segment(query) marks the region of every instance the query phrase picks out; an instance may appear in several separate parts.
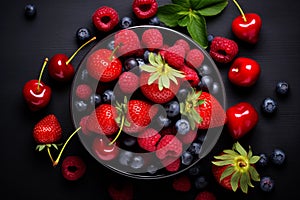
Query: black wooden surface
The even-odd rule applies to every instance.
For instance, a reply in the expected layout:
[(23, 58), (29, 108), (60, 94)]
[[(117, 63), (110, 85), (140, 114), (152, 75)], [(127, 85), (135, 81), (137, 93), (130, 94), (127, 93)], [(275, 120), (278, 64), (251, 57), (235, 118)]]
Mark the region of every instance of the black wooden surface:
[[(75, 32), (80, 27), (87, 27), (94, 31), (91, 20), (92, 13), (99, 7), (103, 5), (114, 7), (119, 13), (120, 17), (131, 16), (131, 1), (103, 0), (99, 1), (87, 0), (83, 1), (77, 0), (28, 1), (10, 0), (1, 3), (0, 17), (1, 21), (1, 57), (0, 61), (1, 73), (1, 104), (2, 110), (0, 148), (1, 156), (0, 179), (2, 184), (0, 191), (1, 199), (100, 199), (109, 199), (107, 192), (107, 186), (110, 181), (117, 181), (124, 178), (109, 171), (94, 160), (85, 150), (77, 138), (73, 139), (67, 148), (64, 155), (81, 155), (87, 164), (87, 172), (83, 178), (75, 182), (68, 182), (61, 176), (59, 166), (53, 169), (45, 152), (39, 153), (35, 151), (35, 143), (31, 135), (34, 124), (43, 116), (50, 113), (56, 114), (61, 123), (64, 133), (70, 133), (74, 130), (69, 109), (70, 83), (58, 84), (50, 80), (46, 73), (43, 79), (53, 88), (53, 95), (50, 105), (42, 111), (35, 113), (29, 111), (23, 100), (22, 93), (22, 88), (26, 81), (37, 77), (44, 58), (52, 56), (57, 53), (63, 53), (70, 55), (79, 47), (75, 38)], [(261, 192), (258, 187), (250, 190), (248, 195), (227, 191), (218, 186), (211, 177), (210, 170), (206, 169), (209, 182), (207, 189), (214, 192), (218, 199), (268, 199), (277, 200), (298, 195), (299, 170), (300, 120), (299, 104), (300, 100), (299, 86), (300, 30), (299, 1), (288, 0), (284, 1), (275, 0), (271, 1), (253, 1), (239, 0), (245, 12), (256, 12), (261, 16), (263, 23), (259, 43), (253, 47), (239, 43), (240, 47), (239, 55), (254, 58), (261, 64), (262, 74), (254, 88), (241, 90), (234, 87), (228, 82), (227, 75), (228, 67), (220, 67), (227, 93), (228, 106), (241, 101), (246, 101), (251, 103), (259, 110), (260, 118), (258, 125), (250, 134), (241, 139), (240, 143), (246, 147), (251, 145), (255, 154), (262, 152), (269, 154), (275, 147), (281, 148), (287, 153), (287, 163), (281, 168), (270, 166), (261, 171), (261, 176), (267, 175), (273, 177), (276, 183), (274, 191), (268, 194)], [(161, 194), (165, 194), (170, 199), (193, 199), (199, 191), (193, 190), (188, 193), (179, 193), (172, 190), (170, 179), (155, 181), (146, 181), (131, 179), (135, 188), (134, 194), (136, 199), (163, 199)], [(208, 32), (217, 35), (234, 38), (231, 31), (231, 21), (240, 13), (230, 0), (228, 7), (218, 16), (207, 18)], [(263, 116), (260, 111), (260, 103), (267, 96), (273, 97), (279, 102), (279, 112), (273, 117)], [(225, 148), (230, 148), (233, 142), (225, 129), (213, 151), (203, 161), (203, 165), (208, 164), (213, 155)], [(274, 90), (276, 82), (280, 80), (285, 80), (289, 82), (291, 87), (291, 92), (287, 98), (281, 98), (276, 95)], [(39, 11), (33, 20), (29, 20), (24, 17), (23, 9), (26, 3), (34, 3)], [(76, 67), (89, 48), (87, 46), (75, 58), (72, 63)], [(167, 0), (158, 0), (159, 5), (172, 2)]]

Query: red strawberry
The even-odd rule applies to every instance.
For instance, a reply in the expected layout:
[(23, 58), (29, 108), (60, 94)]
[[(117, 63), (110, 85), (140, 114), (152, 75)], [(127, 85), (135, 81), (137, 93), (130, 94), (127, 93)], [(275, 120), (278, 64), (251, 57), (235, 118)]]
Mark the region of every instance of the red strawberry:
[(188, 65), (183, 65), (180, 70), (184, 73), (185, 79), (186, 80), (189, 82), (192, 87), (194, 87), (198, 86), (198, 85), (200, 81), (200, 79), (197, 72), (193, 69), (187, 66)]
[(140, 77), (140, 88), (145, 97), (153, 102), (158, 103), (164, 103), (168, 102), (175, 97), (176, 94), (179, 89), (180, 85), (181, 79), (184, 78), (183, 72), (174, 69), (164, 62), (162, 58), (159, 53), (157, 56), (150, 52), (149, 56), (149, 60), (150, 64), (139, 67), (143, 70)]
[(211, 192), (207, 191), (202, 191), (198, 193), (195, 199), (196, 200), (216, 200), (216, 196)]
[(188, 192), (191, 188), (191, 181), (189, 177), (185, 175), (181, 175), (181, 176), (176, 177), (173, 179), (172, 186), (174, 190), (182, 192)]
[(158, 2), (157, 4), (156, 0), (134, 0), (132, 4), (132, 9), (135, 15), (140, 19), (146, 19), (152, 17), (157, 13), (158, 7)]
[(164, 159), (167, 157), (172, 157), (176, 158), (180, 157), (180, 156), (182, 152), (182, 143), (176, 136), (172, 135), (166, 135), (162, 137), (157, 146), (156, 156), (160, 159)]
[(259, 175), (255, 168), (255, 163), (261, 158), (258, 156), (253, 156), (252, 151), (249, 146), (249, 152), (247, 152), (238, 142), (234, 143), (234, 144), (232, 149), (227, 149), (225, 150), (217, 156), (214, 156), (215, 160), (213, 161), (212, 170), (213, 175), (218, 183), (223, 187), (227, 189), (235, 191), (239, 188), (245, 193), (249, 192), (248, 191), (248, 186), (254, 187), (251, 182), (251, 178), (254, 181), (260, 181)]
[(99, 49), (91, 54), (88, 58), (87, 61), (87, 68), (88, 72), (91, 76), (97, 80), (104, 82), (109, 82), (114, 80), (118, 78), (122, 71), (122, 65), (121, 61), (117, 58), (113, 56), (113, 52), (111, 50), (105, 49)]
[(200, 67), (204, 60), (204, 54), (198, 49), (191, 49), (191, 50), (187, 52), (186, 58), (186, 62), (188, 66), (192, 68), (196, 68), (198, 69)]
[(146, 30), (145, 30), (142, 35), (142, 44), (151, 51), (153, 51), (155, 49), (160, 49), (163, 45), (163, 37), (161, 33), (158, 29), (151, 28)]
[(132, 186), (131, 182), (127, 182), (117, 181), (119, 182), (114, 182), (109, 184), (108, 189), (109, 196), (110, 196), (112, 200), (132, 200), (133, 198), (133, 184)]
[(174, 68), (179, 69), (184, 65), (185, 60), (185, 55), (186, 53), (184, 47), (180, 45), (174, 45), (170, 47), (165, 51), (164, 58), (165, 60), (170, 66)]
[(146, 150), (151, 152), (156, 150), (156, 145), (160, 139), (161, 137), (161, 135), (155, 130), (151, 128), (148, 128), (138, 136), (137, 141), (140, 147)]
[(118, 48), (117, 51), (120, 56), (124, 56), (125, 55), (127, 56), (135, 54), (136, 52), (140, 50), (141, 44), (140, 46), (140, 41), (138, 36), (133, 30), (127, 29), (123, 29), (115, 34), (114, 39), (114, 47), (117, 48)]
[(117, 132), (119, 128), (117, 123), (116, 123), (115, 119), (117, 116), (117, 111), (115, 107), (109, 104), (101, 104), (90, 114), (86, 122), (86, 126), (88, 130), (99, 134), (107, 135), (111, 135)]
[(135, 74), (129, 71), (128, 72), (124, 72), (120, 75), (118, 83), (121, 91), (127, 94), (132, 94), (139, 86), (139, 77)]
[(106, 6), (102, 6), (95, 11), (92, 17), (92, 19), (93, 23), (98, 30), (102, 31), (107, 32), (111, 30), (118, 24), (119, 20), (119, 16), (116, 10), (110, 7)]
[(61, 139), (62, 135), (62, 129), (60, 124), (57, 118), (54, 114), (49, 114), (43, 118), (34, 126), (33, 133), (33, 137), (35, 141), (39, 144), (41, 144), (37, 146), (41, 147), (40, 150), (42, 150), (43, 143), (44, 144), (51, 144), (57, 142)]

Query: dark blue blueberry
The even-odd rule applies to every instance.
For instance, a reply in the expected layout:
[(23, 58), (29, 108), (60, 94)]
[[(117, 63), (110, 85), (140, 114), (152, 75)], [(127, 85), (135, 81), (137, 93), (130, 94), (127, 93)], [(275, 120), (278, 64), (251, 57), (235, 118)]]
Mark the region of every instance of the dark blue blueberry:
[(114, 101), (115, 99), (115, 95), (113, 91), (109, 89), (105, 91), (104, 91), (102, 95), (101, 96), (102, 102), (105, 103), (110, 103)]
[(180, 88), (176, 95), (177, 98), (179, 102), (181, 102), (185, 101), (189, 93), (189, 90), (185, 88), (181, 88), (181, 90)]
[(214, 38), (214, 35), (212, 34), (208, 34), (207, 39), (210, 44)]
[(201, 89), (206, 91), (210, 91), (212, 87), (214, 81), (212, 77), (208, 75), (204, 75), (206, 76), (202, 76), (201, 80), (198, 85)]
[(262, 153), (258, 156), (260, 156), (260, 158), (257, 163), (257, 166), (263, 167), (267, 166), (268, 162), (268, 158), (266, 154)]
[(195, 180), (194, 182), (196, 190), (197, 189), (204, 189), (208, 184), (208, 182), (205, 176), (198, 176)]
[(93, 94), (92, 96), (91, 94), (90, 100), (90, 104), (94, 106), (98, 106), (102, 101), (101, 100), (101, 96), (97, 94)]
[(192, 166), (189, 170), (189, 172), (188, 170), (189, 175), (194, 176), (198, 175), (200, 173), (200, 169), (198, 165), (194, 165), (196, 166)]
[(214, 81), (212, 84), (211, 88), (210, 93), (216, 95), (214, 94), (218, 94), (220, 92), (221, 88), (220, 84), (218, 82)]
[(168, 117), (172, 118), (178, 116), (180, 112), (180, 107), (178, 102), (176, 101), (172, 101), (168, 102), (165, 106), (165, 110), (167, 114)]
[(191, 152), (193, 154), (200, 154), (201, 148), (201, 144), (197, 142), (194, 142), (189, 146), (188, 151)]
[(152, 53), (155, 55), (158, 55), (156, 53), (152, 52), (148, 51), (150, 50), (145, 50), (144, 55), (143, 53), (144, 63), (149, 63), (149, 54)]
[(267, 114), (272, 114), (276, 112), (278, 108), (277, 102), (272, 98), (270, 97), (268, 97), (264, 99), (261, 106), (263, 112)]
[(120, 20), (120, 24), (119, 24), (122, 29), (125, 29), (130, 27), (133, 26), (133, 22), (132, 18), (126, 16), (124, 17)]
[(148, 23), (149, 25), (153, 25), (157, 26), (160, 25), (160, 20), (157, 16), (153, 16), (155, 17), (150, 18)]
[(181, 163), (184, 165), (190, 165), (192, 162), (194, 157), (193, 156), (190, 152), (186, 151), (182, 153), (181, 158)]
[(133, 147), (137, 142), (137, 138), (135, 137), (129, 136), (125, 138), (122, 140), (123, 145), (127, 147)]
[(189, 120), (184, 119), (180, 119), (175, 123), (175, 127), (176, 129), (178, 134), (184, 135), (188, 133), (190, 130), (190, 125), (188, 121)]
[(270, 160), (276, 165), (282, 165), (284, 162), (286, 158), (285, 152), (282, 149), (276, 148), (272, 151)]
[(201, 77), (207, 75), (211, 74), (212, 72), (211, 66), (210, 68), (208, 65), (204, 65), (200, 67), (199, 70), (199, 74)]
[(81, 101), (75, 101), (74, 104), (77, 111), (81, 112), (86, 111), (88, 106), (84, 101), (80, 100)]
[(203, 143), (206, 137), (206, 133), (197, 134), (199, 135), (197, 138), (197, 140), (201, 143)]
[(170, 119), (163, 115), (159, 115), (157, 119), (157, 122), (159, 126), (160, 127), (165, 128), (163, 127), (168, 127), (171, 123), (172, 121)]
[(142, 66), (146, 64), (145, 63), (144, 59), (140, 58), (136, 58), (137, 63), (138, 61), (138, 66)]
[(138, 66), (139, 66), (139, 65), (138, 61), (134, 58), (129, 58), (125, 60), (124, 63), (124, 69), (125, 71), (129, 71), (133, 69)]
[(287, 95), (289, 91), (289, 84), (285, 81), (279, 81), (276, 85), (276, 93), (279, 95)]
[(76, 36), (77, 40), (79, 43), (83, 43), (87, 41), (91, 38), (91, 34), (89, 29), (87, 28), (82, 27), (80, 28), (76, 31)]
[(273, 190), (274, 186), (274, 181), (271, 177), (265, 176), (266, 177), (262, 177), (260, 181), (260, 187), (262, 191), (267, 192), (271, 192)]
[(113, 40), (111, 41), (107, 44), (107, 48), (112, 51), (114, 50), (114, 47), (115, 41)]
[(83, 69), (85, 70), (82, 70), (80, 75), (80, 79), (85, 82), (88, 81), (89, 77), (87, 69)]
[(37, 10), (36, 6), (33, 4), (29, 4), (25, 5), (24, 9), (24, 13), (26, 17), (30, 18), (34, 18), (32, 17), (36, 16)]

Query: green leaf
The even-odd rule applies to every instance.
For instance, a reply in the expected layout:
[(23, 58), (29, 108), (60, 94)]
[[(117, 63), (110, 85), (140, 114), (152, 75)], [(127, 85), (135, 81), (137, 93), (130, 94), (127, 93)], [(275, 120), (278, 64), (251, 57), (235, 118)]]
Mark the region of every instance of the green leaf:
[(248, 183), (249, 177), (248, 173), (244, 173), (241, 175), (240, 182), (240, 187), (243, 192), (246, 193), (248, 192)]
[(178, 25), (183, 27), (187, 26), (190, 22), (191, 19), (189, 15), (186, 15), (184, 16), (178, 20)]
[(229, 149), (226, 149), (222, 151), (226, 154), (229, 154), (233, 156), (239, 156), (239, 154), (238, 153), (234, 151)]
[(258, 156), (252, 156), (249, 161), (250, 164), (254, 164), (261, 158)]
[(236, 191), (238, 187), (240, 178), (241, 177), (241, 173), (238, 171), (237, 171), (234, 173), (233, 174), (230, 181), (232, 188), (233, 191)]
[(187, 29), (189, 33), (193, 40), (195, 40), (198, 44), (204, 48), (207, 48), (208, 44), (207, 35), (206, 22), (204, 17), (200, 15), (196, 15), (196, 17), (194, 17), (189, 21), (191, 22), (187, 25)]
[(233, 166), (228, 166), (223, 172), (221, 175), (220, 180), (220, 181), (227, 177), (231, 175), (235, 170)]
[(185, 8), (190, 8), (191, 6), (190, 1), (192, 0), (172, 0), (173, 3), (181, 6)]
[(226, 4), (226, 5), (228, 4), (228, 0), (189, 0), (191, 5), (191, 8), (195, 10), (199, 10), (209, 8), (220, 7), (219, 3), (220, 4)]
[(183, 17), (177, 14), (182, 10), (186, 10), (187, 9), (181, 6), (182, 5), (174, 4), (165, 4), (167, 5), (159, 6), (157, 13), (158, 18), (159, 16), (160, 21), (167, 25), (167, 26), (174, 27), (178, 25), (178, 21), (180, 17)]
[(156, 72), (157, 71), (156, 67), (155, 67), (148, 65), (144, 65), (139, 67), (144, 71), (151, 73)]
[(235, 143), (233, 148), (241, 155), (246, 157), (247, 155), (247, 153), (245, 149), (241, 146), (239, 142), (237, 142)]
[(148, 81), (148, 85), (150, 85), (158, 79), (160, 75), (158, 74), (160, 73), (154, 73), (149, 77)]
[(234, 164), (234, 161), (232, 160), (223, 160), (221, 161), (213, 161), (212, 163), (217, 166), (221, 166), (232, 165)]
[[(210, 0), (208, 1), (213, 4), (208, 5), (210, 6), (199, 8), (201, 9), (198, 9), (199, 14), (201, 14), (203, 16), (214, 16), (220, 13), (225, 9), (228, 4), (228, 1), (220, 0)], [(200, 3), (202, 2), (201, 0)]]
[(235, 156), (228, 154), (224, 154), (219, 156), (214, 156), (215, 159), (224, 160), (231, 160), (235, 158)]
[(257, 181), (261, 180), (260, 179), (260, 177), (258, 173), (254, 167), (253, 166), (249, 166), (249, 172), (252, 179), (252, 180)]

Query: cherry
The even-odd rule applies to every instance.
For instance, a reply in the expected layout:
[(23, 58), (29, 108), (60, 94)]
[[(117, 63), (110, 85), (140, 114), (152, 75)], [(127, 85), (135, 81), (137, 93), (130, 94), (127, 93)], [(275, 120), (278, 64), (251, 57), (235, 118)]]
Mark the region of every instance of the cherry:
[(232, 30), (235, 36), (241, 40), (251, 44), (255, 44), (258, 42), (260, 30), (262, 25), (262, 21), (259, 15), (255, 13), (247, 13), (245, 14), (236, 0), (233, 0), (239, 10), (241, 14), (232, 21)]
[(72, 79), (75, 73), (75, 71), (73, 65), (70, 63), (77, 53), (85, 46), (89, 43), (96, 39), (96, 37), (93, 37), (78, 48), (69, 59), (68, 56), (64, 54), (57, 54), (52, 57), (49, 62), (48, 70), (50, 77), (58, 81), (68, 81)]
[(227, 120), (227, 127), (229, 132), (234, 139), (239, 139), (245, 135), (251, 130), (255, 127), (258, 122), (258, 113), (256, 110), (250, 103), (246, 102), (240, 102), (228, 108), (226, 112)]
[(48, 61), (48, 58), (45, 58), (42, 69), (41, 69), (38, 80), (34, 79), (30, 80), (29, 81), (25, 83), (22, 93), (25, 100), (31, 111), (37, 111), (43, 108), (49, 104), (51, 98), (51, 94), (52, 92), (51, 88), (41, 81), (41, 78), (46, 65)]
[(231, 66), (228, 73), (228, 77), (231, 82), (236, 85), (244, 87), (248, 87), (254, 85), (259, 77), (261, 71), (259, 63), (252, 59), (244, 57), (239, 57), (234, 60), (234, 61)]
[(116, 143), (113, 143), (111, 142), (107, 139), (103, 138), (98, 138), (96, 137), (93, 142), (92, 148), (96, 156), (100, 159), (106, 161), (114, 159), (118, 154), (119, 150), (119, 149)]

